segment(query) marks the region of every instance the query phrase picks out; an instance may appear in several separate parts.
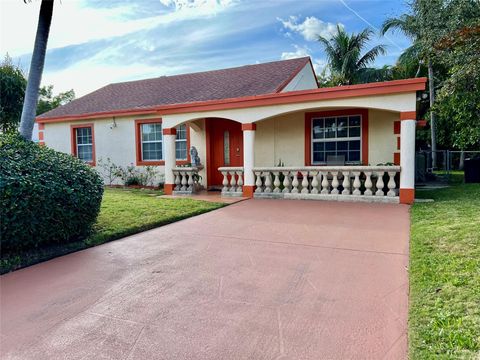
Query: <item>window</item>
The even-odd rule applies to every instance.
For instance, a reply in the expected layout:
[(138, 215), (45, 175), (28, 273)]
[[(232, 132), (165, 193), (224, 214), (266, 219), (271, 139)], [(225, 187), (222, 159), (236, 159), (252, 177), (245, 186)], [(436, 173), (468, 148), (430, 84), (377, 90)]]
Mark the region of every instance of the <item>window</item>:
[(146, 123), (140, 125), (141, 133), (141, 152), (143, 161), (156, 161), (163, 160), (163, 146), (162, 123)]
[(225, 166), (229, 166), (230, 164), (230, 140), (229, 131), (224, 131), (224, 164)]
[(188, 130), (185, 124), (181, 125), (179, 125), (176, 129), (176, 159), (179, 160), (187, 160), (188, 153), (187, 138), (187, 132)]
[(71, 127), (72, 150), (72, 154), (77, 157), (81, 160), (92, 165), (95, 165), (95, 154), (94, 141), (93, 124), (87, 124), (83, 125), (76, 125)]
[[(144, 120), (136, 120), (136, 137), (137, 165), (152, 165), (156, 166), (160, 165), (164, 165), (164, 161), (165, 153), (163, 137), (163, 128), (161, 119), (146, 119)], [(176, 127), (175, 153), (178, 165), (190, 161), (188, 152), (189, 146), (189, 138), (188, 134), (189, 128), (187, 125), (183, 124)]]
[(361, 163), (361, 139), (362, 115), (341, 115), (337, 116), (313, 117), (311, 120), (311, 139), (312, 145), (311, 150), (312, 160), (312, 164), (317, 164), (326, 163), (328, 156), (345, 156), (345, 163)]

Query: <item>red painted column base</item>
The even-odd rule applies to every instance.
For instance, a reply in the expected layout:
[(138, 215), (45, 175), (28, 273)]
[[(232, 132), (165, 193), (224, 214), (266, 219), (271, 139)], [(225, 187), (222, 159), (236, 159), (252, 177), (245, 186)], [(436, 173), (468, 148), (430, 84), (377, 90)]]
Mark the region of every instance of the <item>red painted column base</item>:
[(164, 194), (167, 195), (172, 195), (175, 185), (176, 184), (164, 184)]
[(412, 204), (414, 203), (415, 195), (415, 189), (403, 189), (401, 188), (399, 193), (400, 203), (403, 204)]
[(243, 197), (253, 198), (254, 190), (255, 190), (255, 186), (250, 186), (244, 185), (243, 188)]

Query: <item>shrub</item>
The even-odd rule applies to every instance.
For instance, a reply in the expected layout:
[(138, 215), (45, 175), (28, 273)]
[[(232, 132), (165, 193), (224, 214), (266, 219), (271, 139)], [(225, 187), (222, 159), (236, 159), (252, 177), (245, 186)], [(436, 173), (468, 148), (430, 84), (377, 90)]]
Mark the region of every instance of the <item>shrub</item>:
[(107, 157), (105, 161), (103, 158), (98, 159), (97, 166), (104, 179), (108, 180), (108, 185), (112, 185), (115, 181), (117, 179), (121, 176), (121, 167), (113, 163), (110, 158)]
[(89, 234), (99, 212), (103, 191), (103, 183), (101, 177), (90, 167), (72, 156), (52, 150), (24, 140), (17, 134), (0, 134), (0, 235), (2, 252), (12, 252), (34, 248), (53, 243), (59, 244), (76, 241), (84, 238)]
[(113, 165), (116, 167), (116, 174), (123, 182), (125, 186), (137, 185), (144, 186), (153, 186), (157, 173), (154, 166), (146, 166), (143, 172), (132, 164), (125, 167)]

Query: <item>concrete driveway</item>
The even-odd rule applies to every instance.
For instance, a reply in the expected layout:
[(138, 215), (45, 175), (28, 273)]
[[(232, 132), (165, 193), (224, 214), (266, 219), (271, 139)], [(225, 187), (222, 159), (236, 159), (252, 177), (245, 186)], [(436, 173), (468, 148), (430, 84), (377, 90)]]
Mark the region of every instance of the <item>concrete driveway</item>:
[(343, 203), (285, 200), (247, 200), (222, 209), (1, 276), (1, 352), (4, 359), (404, 359), (407, 350), (408, 252), (409, 222), (408, 207), (400, 205)]

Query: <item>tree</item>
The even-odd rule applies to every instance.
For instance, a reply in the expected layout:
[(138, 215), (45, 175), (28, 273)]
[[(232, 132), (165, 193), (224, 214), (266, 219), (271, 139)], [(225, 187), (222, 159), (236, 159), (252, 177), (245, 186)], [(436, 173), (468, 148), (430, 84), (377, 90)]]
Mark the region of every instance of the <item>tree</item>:
[(44, 86), (39, 89), (39, 97), (36, 114), (40, 115), (57, 107), (65, 104), (70, 102), (75, 99), (75, 93), (73, 89), (65, 92), (60, 93), (54, 97), (53, 92), (53, 84), (48, 86)]
[(27, 82), (24, 73), (20, 67), (13, 65), (12, 60), (7, 54), (0, 66), (0, 132), (6, 133), (16, 130), (20, 121), (26, 85)]
[(34, 47), (29, 72), (27, 85), (20, 123), (20, 134), (27, 140), (31, 140), (35, 119), (39, 91), (44, 64), (53, 10), (54, 0), (42, 0)]
[(431, 143), (432, 157), (432, 166), (436, 168), (436, 153), (437, 149), (436, 122), (435, 112), (432, 111), (435, 101), (434, 71), (431, 56), (427, 56), (431, 52), (422, 47), (422, 43), (419, 39), (420, 33), (421, 18), (417, 15), (404, 14), (397, 18), (390, 18), (385, 21), (380, 29), (383, 36), (389, 31), (400, 31), (412, 40), (413, 44), (403, 52), (399, 59), (397, 65), (404, 68), (407, 72), (411, 72), (412, 64), (418, 63), (418, 67), (414, 77), (420, 76), (422, 64), (426, 61), (428, 70), (429, 88), (430, 116)]
[[(337, 33), (330, 39), (321, 36), (317, 37), (319, 41), (323, 46), (328, 59), (332, 77), (337, 83), (336, 85), (348, 85), (363, 82), (363, 78), (368, 70), (368, 65), (372, 63), (378, 55), (386, 54), (385, 45), (377, 45), (362, 54), (362, 52), (373, 35), (373, 31), (368, 28), (357, 34), (354, 33), (349, 35), (343, 28), (337, 25)], [(370, 77), (372, 71), (370, 68)]]
[(478, 54), (480, 47), (480, 3), (473, 1), (465, 0), (461, 1), (453, 0), (444, 7), (445, 14), (443, 18), (444, 30), (439, 41), (435, 44), (434, 49), (437, 57), (441, 57), (448, 70), (448, 76), (438, 94), (438, 101), (436, 105), (436, 110), (441, 116), (442, 121), (447, 124), (452, 138), (452, 146), (460, 150), (475, 149), (480, 149), (480, 58)]

